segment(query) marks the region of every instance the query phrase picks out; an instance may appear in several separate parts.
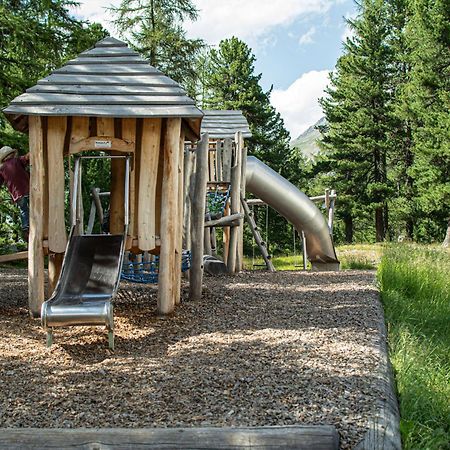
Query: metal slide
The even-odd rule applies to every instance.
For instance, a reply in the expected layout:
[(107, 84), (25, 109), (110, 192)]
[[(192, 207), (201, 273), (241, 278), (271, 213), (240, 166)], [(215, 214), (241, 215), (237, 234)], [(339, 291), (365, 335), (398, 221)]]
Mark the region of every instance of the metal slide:
[[(72, 227), (59, 280), (52, 296), (42, 305), (41, 314), (42, 325), (47, 332), (47, 345), (51, 346), (53, 338), (53, 328), (58, 327), (82, 325), (102, 325), (108, 328), (110, 349), (114, 349), (114, 335), (113, 308), (112, 301), (118, 289), (128, 225), (129, 158), (126, 159), (125, 193), (125, 222), (124, 233), (120, 235), (82, 235), (78, 234), (79, 224), (79, 218), (82, 211), (78, 210), (76, 199), (81, 176), (80, 160), (106, 157), (81, 157), (76, 160), (74, 176), (75, 182), (73, 192)], [(119, 155), (112, 158), (124, 158)]]
[(304, 232), (306, 237), (306, 243), (308, 258), (311, 262), (313, 270), (339, 270), (339, 265), (329, 228), (321, 212), (311, 200), (291, 183), (254, 156), (248, 156), (246, 167), (246, 189), (276, 210), (290, 222), (291, 222), (299, 233)]

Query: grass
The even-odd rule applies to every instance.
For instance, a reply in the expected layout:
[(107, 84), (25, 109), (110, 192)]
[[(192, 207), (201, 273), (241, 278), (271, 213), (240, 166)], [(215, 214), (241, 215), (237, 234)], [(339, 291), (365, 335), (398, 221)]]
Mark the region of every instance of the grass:
[(389, 334), (390, 354), (396, 377), (401, 416), (401, 430), (404, 449), (419, 449), (427, 450), (450, 449), (450, 253), (444, 249), (407, 245), (387, 246), (379, 267), (378, 274)]
[[(381, 244), (358, 244), (337, 247), (336, 251), (341, 264), (341, 269), (368, 270), (372, 270), (376, 268), (381, 258), (382, 248)], [(303, 259), (301, 254), (298, 255), (280, 256), (273, 256), (272, 261), (277, 270), (303, 270)], [(265, 269), (263, 258), (255, 258), (255, 263), (257, 266), (253, 269)], [(244, 263), (245, 267), (252, 270), (253, 264), (252, 258), (245, 258)], [(310, 268), (308, 262), (308, 269)]]

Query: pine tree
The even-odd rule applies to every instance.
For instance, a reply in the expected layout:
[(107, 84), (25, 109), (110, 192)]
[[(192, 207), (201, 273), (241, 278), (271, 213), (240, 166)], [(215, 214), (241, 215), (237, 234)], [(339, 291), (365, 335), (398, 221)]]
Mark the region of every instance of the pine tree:
[(334, 183), (339, 192), (342, 211), (346, 227), (346, 235), (348, 242), (353, 239), (354, 216), (367, 208), (374, 212), (375, 220), (375, 236), (377, 241), (385, 240), (388, 227), (388, 210), (387, 199), (390, 193), (387, 177), (387, 157), (389, 146), (387, 135), (389, 129), (390, 109), (388, 90), (389, 75), (390, 49), (385, 43), (389, 32), (385, 2), (381, 0), (363, 0), (360, 6), (360, 14), (356, 19), (348, 21), (355, 35), (344, 44), (344, 54), (338, 60), (335, 73), (331, 74), (330, 85), (327, 90), (328, 96), (321, 101), (328, 124), (323, 143), (328, 153), (329, 166), (334, 173)]
[(270, 103), (270, 91), (265, 92), (260, 85), (261, 74), (255, 74), (254, 64), (256, 60), (247, 44), (235, 37), (220, 42), (218, 49), (211, 49), (204, 63), (204, 70), (202, 106), (206, 109), (230, 109), (241, 110), (249, 123), (253, 136), (248, 142), (250, 151), (270, 165), (275, 170), (282, 172), (286, 169), (286, 160), (289, 150), (289, 134), (280, 115)]
[(149, 62), (153, 66), (157, 68), (170, 77), (188, 88), (194, 84), (197, 77), (195, 66), (196, 57), (204, 45), (201, 39), (188, 39), (182, 25), (185, 20), (197, 20), (198, 12), (191, 0), (122, 0), (120, 7), (110, 9), (116, 17), (114, 23), (121, 36), (137, 49)]
[(406, 88), (410, 115), (415, 124), (413, 132), (414, 148), (414, 162), (411, 172), (416, 181), (419, 216), (419, 228), (416, 233), (416, 238), (427, 241), (444, 238), (449, 217), (450, 191), (450, 68), (450, 9), (447, 0), (411, 0), (411, 17), (406, 29), (406, 39), (411, 50), (411, 69), (410, 80)]

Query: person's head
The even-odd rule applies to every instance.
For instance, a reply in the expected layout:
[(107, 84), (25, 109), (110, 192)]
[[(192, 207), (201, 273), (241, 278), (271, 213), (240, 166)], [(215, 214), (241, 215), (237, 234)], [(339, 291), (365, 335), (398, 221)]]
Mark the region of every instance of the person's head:
[(17, 152), (18, 151), (8, 146), (3, 146), (0, 150), (0, 164), (12, 157), (16, 156)]

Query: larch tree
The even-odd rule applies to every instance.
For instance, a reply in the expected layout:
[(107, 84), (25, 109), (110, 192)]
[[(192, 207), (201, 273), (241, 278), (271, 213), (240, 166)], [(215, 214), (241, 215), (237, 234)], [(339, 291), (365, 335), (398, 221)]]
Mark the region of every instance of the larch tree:
[(198, 18), (198, 11), (191, 0), (123, 0), (117, 8), (110, 8), (116, 18), (113, 22), (121, 37), (125, 39), (155, 67), (191, 91), (197, 79), (196, 66), (196, 59), (204, 44), (201, 39), (188, 39), (182, 23), (187, 20), (194, 21)]

